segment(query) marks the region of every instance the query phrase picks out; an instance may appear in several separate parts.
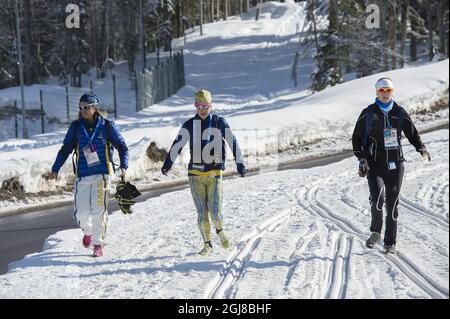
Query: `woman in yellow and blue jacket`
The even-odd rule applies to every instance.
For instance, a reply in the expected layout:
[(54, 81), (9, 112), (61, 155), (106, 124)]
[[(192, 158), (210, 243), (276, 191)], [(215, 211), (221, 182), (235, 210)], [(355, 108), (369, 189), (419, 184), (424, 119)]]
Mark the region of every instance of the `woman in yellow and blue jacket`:
[(188, 168), (189, 182), (191, 191), (198, 214), (198, 225), (205, 245), (199, 254), (208, 256), (213, 250), (211, 240), (209, 214), (214, 225), (222, 247), (227, 248), (231, 245), (223, 229), (222, 206), (222, 174), (225, 169), (226, 150), (225, 141), (232, 150), (234, 158), (237, 164), (237, 169), (240, 176), (245, 177), (246, 171), (242, 154), (236, 139), (225, 119), (216, 115), (211, 114), (212, 100), (210, 91), (198, 90), (195, 96), (196, 115), (184, 123), (170, 150), (162, 168), (162, 174), (167, 175), (177, 157), (181, 152), (183, 147), (189, 142), (191, 156)]

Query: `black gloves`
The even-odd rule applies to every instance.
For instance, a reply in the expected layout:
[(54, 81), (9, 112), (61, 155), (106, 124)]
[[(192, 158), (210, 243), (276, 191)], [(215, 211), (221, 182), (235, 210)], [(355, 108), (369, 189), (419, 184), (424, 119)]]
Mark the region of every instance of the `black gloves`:
[(122, 178), (121, 183), (120, 181), (116, 188), (116, 193), (115, 197), (121, 210), (124, 214), (131, 214), (133, 211), (131, 206), (135, 204), (136, 202), (131, 199), (133, 199), (141, 195), (141, 194), (134, 185), (133, 185), (129, 182), (124, 182), (126, 181)]
[(161, 170), (161, 173), (166, 176), (167, 176), (167, 175), (169, 171), (169, 169), (165, 168), (164, 166)]
[(367, 160), (363, 158), (362, 157), (359, 161), (359, 169), (358, 173), (360, 177), (366, 177), (368, 173), (369, 169), (369, 166)]
[(242, 163), (238, 163), (237, 165), (237, 169), (238, 173), (241, 177), (245, 177), (246, 173), (246, 169), (244, 164)]
[(431, 156), (427, 149), (420, 149), (419, 151), (422, 157), (422, 158), (427, 159), (430, 161), (431, 161)]

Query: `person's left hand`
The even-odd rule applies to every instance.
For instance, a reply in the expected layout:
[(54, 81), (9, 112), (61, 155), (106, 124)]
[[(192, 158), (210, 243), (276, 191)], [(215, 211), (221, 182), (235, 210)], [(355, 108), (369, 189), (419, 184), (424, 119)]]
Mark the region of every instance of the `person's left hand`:
[(122, 168), (121, 167), (121, 172), (120, 176), (121, 178), (125, 178), (126, 174), (126, 170)]

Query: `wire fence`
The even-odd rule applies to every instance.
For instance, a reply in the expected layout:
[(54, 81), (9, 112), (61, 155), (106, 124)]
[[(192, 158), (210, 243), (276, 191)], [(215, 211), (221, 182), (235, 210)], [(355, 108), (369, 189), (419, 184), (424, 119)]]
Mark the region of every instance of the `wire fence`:
[(179, 52), (175, 53), (172, 57), (168, 57), (165, 62), (163, 62), (156, 66), (145, 69), (141, 72), (137, 72), (135, 75), (136, 101), (136, 110), (137, 112), (145, 108), (160, 102), (173, 95), (186, 84), (184, 58), (183, 49)]
[[(136, 98), (136, 112), (160, 102), (176, 93), (181, 88), (186, 85), (185, 76), (184, 59), (183, 50), (176, 53), (164, 60), (158, 65), (145, 69), (141, 72), (137, 72), (131, 77), (132, 88), (134, 89)], [(30, 136), (37, 134), (42, 134), (50, 132), (59, 127), (63, 127), (68, 125), (78, 117), (78, 100), (81, 93), (85, 93), (89, 91), (95, 93), (93, 81), (89, 80), (89, 87), (82, 92), (77, 88), (72, 88), (67, 86), (59, 92), (48, 92), (41, 90), (39, 92), (39, 106), (26, 107), (25, 114), (25, 124)], [(23, 129), (22, 126), (22, 109), (18, 107), (18, 101), (14, 101), (14, 105), (0, 108), (0, 141), (6, 140), (12, 138), (21, 138)], [(117, 119), (119, 104), (117, 92), (117, 86), (116, 75), (112, 73), (112, 80), (111, 87), (113, 100), (106, 104), (102, 104), (100, 109)], [(60, 104), (58, 108), (52, 107), (56, 104)]]

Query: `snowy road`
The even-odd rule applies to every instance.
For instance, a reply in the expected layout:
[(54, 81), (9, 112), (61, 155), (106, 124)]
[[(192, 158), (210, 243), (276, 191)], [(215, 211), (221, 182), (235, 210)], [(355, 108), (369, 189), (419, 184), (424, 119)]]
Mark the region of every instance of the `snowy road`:
[(23, 260), (12, 264), (10, 273), (0, 276), (0, 298), (44, 297), (49, 298), (308, 298), (448, 298), (449, 280), (449, 149), (449, 130), (440, 130), (422, 136), (433, 157), (433, 162), (424, 162), (410, 146), (405, 146), (407, 164), (399, 214), (398, 241), (398, 255), (384, 255), (379, 247), (370, 251), (363, 245), (369, 234), (370, 214), (368, 207), (368, 189), (366, 181), (357, 176), (355, 159), (348, 159), (324, 167), (271, 173), (244, 179), (234, 179), (224, 182), (224, 212), (225, 226), (234, 243), (230, 250), (222, 250), (214, 237), (215, 253), (203, 258), (195, 253), (201, 248), (201, 239), (196, 226), (196, 215), (190, 193), (186, 190), (163, 195), (136, 206), (136, 214), (129, 216), (118, 214), (111, 216), (109, 244), (102, 259), (94, 259), (80, 245), (81, 230), (62, 231), (50, 237), (43, 252), (30, 255)]
[[(71, 201), (68, 205), (53, 208), (51, 202), (47, 201), (44, 209), (33, 210), (28, 213), (5, 217), (0, 216), (0, 275), (6, 273), (10, 262), (21, 259), (26, 255), (35, 252), (41, 251), (43, 244), (47, 237), (56, 232), (61, 230), (77, 228), (76, 222), (73, 218), (73, 204)], [(316, 159), (306, 160), (280, 165), (277, 169), (281, 171), (291, 169), (305, 169), (327, 165), (352, 156), (352, 153), (341, 153), (334, 155)], [(155, 197), (178, 190), (188, 188), (188, 181), (186, 177), (185, 182), (177, 182), (177, 186), (171, 186), (148, 191), (141, 190), (144, 194), (135, 200), (138, 202), (142, 202)], [(119, 209), (115, 199), (110, 199), (109, 208), (110, 214)], [(248, 176), (259, 174), (259, 171), (249, 171)], [(231, 173), (234, 171), (230, 170), (225, 173)], [(233, 178), (232, 176), (226, 177), (225, 179)]]

